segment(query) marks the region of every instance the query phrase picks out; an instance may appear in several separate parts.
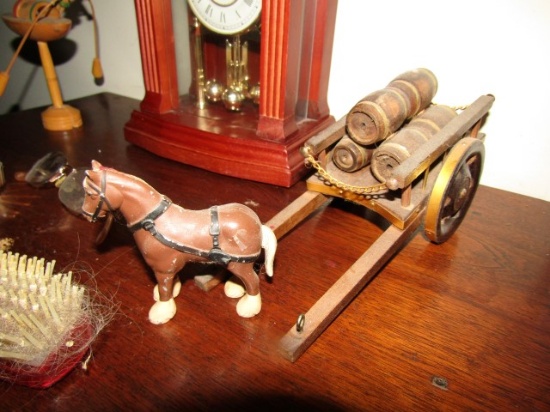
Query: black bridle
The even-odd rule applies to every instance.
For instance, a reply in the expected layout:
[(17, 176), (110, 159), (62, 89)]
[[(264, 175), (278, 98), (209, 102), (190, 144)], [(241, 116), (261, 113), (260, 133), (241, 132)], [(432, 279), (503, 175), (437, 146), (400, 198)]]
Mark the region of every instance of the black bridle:
[(99, 198), (99, 201), (93, 214), (83, 210), (83, 214), (90, 217), (91, 222), (96, 222), (103, 207), (103, 204), (105, 204), (110, 212), (114, 214), (116, 212), (106, 197), (106, 188), (107, 174), (107, 170), (103, 170), (101, 177), (100, 188), (95, 184), (88, 175), (86, 177), (88, 180), (89, 187), (96, 192)]

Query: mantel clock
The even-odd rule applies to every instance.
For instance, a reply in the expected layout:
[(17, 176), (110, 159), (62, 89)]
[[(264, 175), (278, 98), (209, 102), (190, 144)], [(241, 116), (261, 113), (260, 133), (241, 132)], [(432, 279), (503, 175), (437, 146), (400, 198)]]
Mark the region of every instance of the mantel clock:
[(337, 0), (187, 0), (135, 0), (146, 96), (125, 125), (126, 140), (161, 156), (222, 174), (289, 187), (306, 173), (299, 150), (305, 140), (334, 122), (326, 102), (337, 4)]

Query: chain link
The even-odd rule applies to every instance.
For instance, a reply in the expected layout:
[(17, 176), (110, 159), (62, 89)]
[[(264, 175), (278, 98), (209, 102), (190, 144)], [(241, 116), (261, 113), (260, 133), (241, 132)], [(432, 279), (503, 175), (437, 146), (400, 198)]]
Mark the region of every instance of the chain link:
[(325, 182), (341, 190), (354, 193), (360, 195), (370, 195), (381, 191), (387, 189), (386, 183), (381, 183), (376, 185), (363, 187), (361, 186), (356, 186), (347, 184), (335, 178), (327, 171), (322, 167), (320, 163), (316, 160), (311, 151), (311, 148), (305, 147), (303, 150), (304, 153), (306, 166), (315, 168), (319, 178)]

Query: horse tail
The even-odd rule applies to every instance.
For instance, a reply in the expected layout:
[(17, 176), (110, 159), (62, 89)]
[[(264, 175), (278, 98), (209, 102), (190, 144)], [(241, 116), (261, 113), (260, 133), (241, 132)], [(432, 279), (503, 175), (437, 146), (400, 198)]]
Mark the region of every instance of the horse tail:
[(262, 240), (262, 247), (265, 253), (265, 264), (266, 272), (269, 277), (273, 277), (273, 265), (275, 254), (277, 247), (277, 239), (273, 231), (268, 227), (262, 224), (261, 228)]

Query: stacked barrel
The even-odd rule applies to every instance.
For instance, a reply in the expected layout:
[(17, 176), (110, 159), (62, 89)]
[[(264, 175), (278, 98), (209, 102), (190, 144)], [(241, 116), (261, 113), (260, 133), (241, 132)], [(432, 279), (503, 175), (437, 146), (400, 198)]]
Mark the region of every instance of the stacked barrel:
[(373, 152), (371, 163), (371, 171), (376, 178), (381, 181), (385, 181), (391, 177), (393, 169), (400, 165), (436, 133), (458, 114), (448, 106), (434, 105), (427, 108), (398, 131), (391, 136)]
[(334, 147), (332, 158), (335, 165), (345, 172), (354, 172), (370, 164), (373, 173), (381, 182), (391, 175), (391, 170), (408, 158), (422, 143), (426, 141), (450, 121), (457, 114), (447, 106), (431, 106), (431, 102), (437, 91), (438, 84), (435, 75), (428, 69), (421, 68), (406, 72), (395, 78), (384, 88), (370, 94), (361, 100), (351, 109), (346, 118), (346, 133)]

